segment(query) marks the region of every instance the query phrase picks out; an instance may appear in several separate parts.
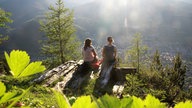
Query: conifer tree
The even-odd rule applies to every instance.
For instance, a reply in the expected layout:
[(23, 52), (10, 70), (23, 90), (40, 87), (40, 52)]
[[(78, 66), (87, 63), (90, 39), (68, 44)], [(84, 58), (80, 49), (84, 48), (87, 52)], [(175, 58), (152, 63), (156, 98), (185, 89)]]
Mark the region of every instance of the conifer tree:
[(132, 64), (130, 65), (136, 67), (139, 72), (141, 68), (140, 66), (145, 63), (144, 62), (143, 58), (144, 59), (145, 58), (147, 50), (148, 50), (148, 47), (147, 46), (143, 44), (142, 39), (142, 37), (140, 33), (136, 33), (133, 38), (131, 42), (131, 45), (130, 50), (129, 48), (126, 54), (126, 59), (129, 64)]
[(186, 69), (186, 65), (183, 64), (182, 61), (180, 54), (177, 54), (175, 58), (174, 59), (174, 65), (173, 70), (175, 74), (173, 78), (173, 83), (174, 81), (175, 85), (177, 85), (182, 89), (184, 84)]
[[(6, 34), (6, 29), (7, 31), (10, 27), (9, 28), (8, 23), (12, 23), (12, 20), (10, 19), (11, 13), (7, 12), (0, 8), (0, 31), (4, 31), (0, 33), (0, 43), (1, 45), (3, 41), (8, 40), (8, 36), (4, 35)], [(5, 71), (4, 67), (5, 69), (5, 62), (2, 60), (4, 60), (3, 56), (0, 56), (0, 72), (4, 72)]]
[[(8, 23), (12, 23), (12, 20), (10, 19), (11, 13), (7, 12), (0, 8), (0, 29), (5, 30), (9, 28), (10, 27), (6, 24)], [(8, 36), (4, 36), (1, 32), (0, 34), (0, 44), (5, 40), (9, 39), (8, 38)]]
[(160, 55), (158, 50), (156, 50), (155, 54), (154, 54), (152, 63), (151, 70), (155, 70), (160, 71), (162, 69), (162, 65), (160, 59)]
[(165, 85), (163, 87), (166, 93), (165, 95), (166, 97), (165, 101), (170, 103), (174, 103), (173, 102), (181, 92), (182, 92), (185, 79), (186, 67), (182, 62), (182, 60), (180, 54), (178, 54), (174, 57), (173, 62), (173, 67), (168, 68), (164, 69), (164, 74), (162, 75), (163, 79), (161, 83)]
[(49, 12), (46, 15), (45, 19), (40, 21), (41, 29), (46, 34), (44, 35), (48, 38), (41, 42), (43, 43), (42, 50), (43, 54), (45, 54), (47, 58), (48, 57), (50, 61), (49, 62), (50, 65), (58, 65), (65, 62), (70, 59), (74, 59), (78, 58), (78, 50), (79, 42), (76, 37), (75, 34), (74, 20), (73, 11), (69, 9), (64, 7), (64, 2), (63, 4), (62, 0), (57, 0), (55, 8), (54, 6), (50, 6), (49, 8)]

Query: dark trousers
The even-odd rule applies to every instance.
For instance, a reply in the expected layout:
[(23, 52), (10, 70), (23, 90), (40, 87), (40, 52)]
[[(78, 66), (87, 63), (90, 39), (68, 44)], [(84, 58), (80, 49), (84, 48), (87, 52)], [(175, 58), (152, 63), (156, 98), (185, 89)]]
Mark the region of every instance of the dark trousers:
[(106, 73), (106, 70), (112, 66), (112, 70), (114, 66), (116, 61), (115, 59), (111, 60), (104, 60), (102, 64), (100, 73), (100, 77), (104, 77)]
[(81, 65), (80, 69), (81, 67), (80, 71), (80, 75), (83, 76), (87, 75), (91, 69), (91, 62), (85, 62)]

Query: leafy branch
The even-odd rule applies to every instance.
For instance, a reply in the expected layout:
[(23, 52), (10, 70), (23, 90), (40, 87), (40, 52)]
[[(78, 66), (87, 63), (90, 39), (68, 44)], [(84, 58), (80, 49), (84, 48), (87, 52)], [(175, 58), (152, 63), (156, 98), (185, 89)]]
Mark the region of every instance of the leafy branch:
[[(24, 51), (17, 50), (13, 50), (10, 54), (10, 57), (5, 51), (5, 57), (9, 67), (12, 70), (10, 71), (14, 78), (17, 78), (29, 76), (43, 71), (46, 69), (45, 66), (41, 65), (43, 63), (40, 61), (30, 63), (30, 58), (28, 54)], [(0, 105), (2, 105), (4, 103), (10, 102), (10, 104), (6, 107), (10, 108), (20, 99), (29, 91), (32, 86), (25, 90), (21, 90), (23, 91), (22, 94), (18, 94), (18, 92), (12, 91), (6, 92), (6, 85), (5, 87), (4, 83), (0, 82)]]
[(30, 63), (30, 58), (28, 54), (24, 51), (17, 50), (13, 50), (10, 54), (10, 56), (6, 53), (8, 52), (4, 52), (6, 60), (10, 69), (11, 69), (11, 74), (15, 77), (13, 78), (18, 78), (28, 76), (44, 71), (46, 69), (45, 66), (41, 65), (43, 63), (40, 61), (38, 61)]

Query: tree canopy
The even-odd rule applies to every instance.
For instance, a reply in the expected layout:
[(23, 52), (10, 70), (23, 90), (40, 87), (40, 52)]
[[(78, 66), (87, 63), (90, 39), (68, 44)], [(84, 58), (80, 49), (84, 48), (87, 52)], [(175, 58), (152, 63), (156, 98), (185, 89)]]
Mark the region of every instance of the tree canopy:
[[(3, 31), (7, 31), (5, 30), (9, 28), (10, 27), (6, 24), (8, 23), (12, 23), (12, 20), (10, 19), (11, 13), (7, 12), (0, 8), (0, 32), (2, 30)], [(8, 36), (6, 36), (1, 33), (0, 34), (0, 44), (5, 40), (9, 39), (8, 38)]]
[(41, 30), (45, 33), (46, 39), (42, 41), (43, 45), (42, 46), (42, 52), (48, 57), (50, 62), (56, 65), (58, 65), (65, 62), (66, 61), (72, 59), (77, 59), (79, 54), (78, 53), (79, 43), (76, 37), (75, 33), (74, 20), (73, 11), (67, 8), (65, 8), (64, 3), (61, 1), (63, 0), (57, 0), (57, 1), (55, 6), (51, 6), (49, 7), (49, 11), (46, 15), (44, 19), (40, 21), (41, 26)]

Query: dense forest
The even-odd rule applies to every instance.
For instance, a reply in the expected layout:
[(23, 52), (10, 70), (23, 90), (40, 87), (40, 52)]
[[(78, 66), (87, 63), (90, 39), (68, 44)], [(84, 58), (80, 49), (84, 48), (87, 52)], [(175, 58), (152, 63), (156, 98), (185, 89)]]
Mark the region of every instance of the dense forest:
[[(110, 6), (107, 6), (105, 1), (86, 1), (79, 3), (75, 3), (67, 1), (58, 0), (54, 2), (46, 0), (40, 2), (36, 0), (31, 1), (21, 0), (20, 1), (0, 0), (0, 78), (0, 107), (16, 107), (20, 106), (29, 107), (51, 108), (56, 107), (60, 108), (81, 107), (86, 106), (89, 108), (118, 108), (150, 107), (162, 108), (171, 107), (180, 108), (184, 107), (188, 108), (192, 107), (192, 96), (191, 51), (191, 20), (192, 16), (190, 3), (172, 1), (160, 3), (156, 1), (149, 3), (148, 1), (128, 2), (123, 2), (123, 0), (116, 4), (111, 2)], [(32, 83), (33, 80), (48, 72), (48, 71), (61, 65), (71, 60), (78, 61), (82, 59), (81, 53), (81, 49), (84, 39), (89, 38), (93, 39), (93, 43), (100, 58), (102, 45), (105, 45), (106, 38), (109, 34), (113, 36), (118, 49), (118, 60), (117, 67), (121, 68), (130, 67), (138, 70), (134, 73), (126, 74), (125, 77), (126, 81), (122, 84), (124, 88), (120, 97), (108, 91), (109, 87), (106, 87), (102, 94), (98, 94), (94, 92), (94, 86), (99, 78), (97, 75), (98, 69), (94, 78), (84, 81), (82, 87), (73, 93), (71, 89), (70, 93), (53, 89), (54, 86), (63, 79), (65, 79), (65, 76), (59, 77), (50, 87), (44, 87), (42, 83)], [(26, 3), (21, 8), (20, 2)], [(115, 6), (113, 9), (111, 6)]]

